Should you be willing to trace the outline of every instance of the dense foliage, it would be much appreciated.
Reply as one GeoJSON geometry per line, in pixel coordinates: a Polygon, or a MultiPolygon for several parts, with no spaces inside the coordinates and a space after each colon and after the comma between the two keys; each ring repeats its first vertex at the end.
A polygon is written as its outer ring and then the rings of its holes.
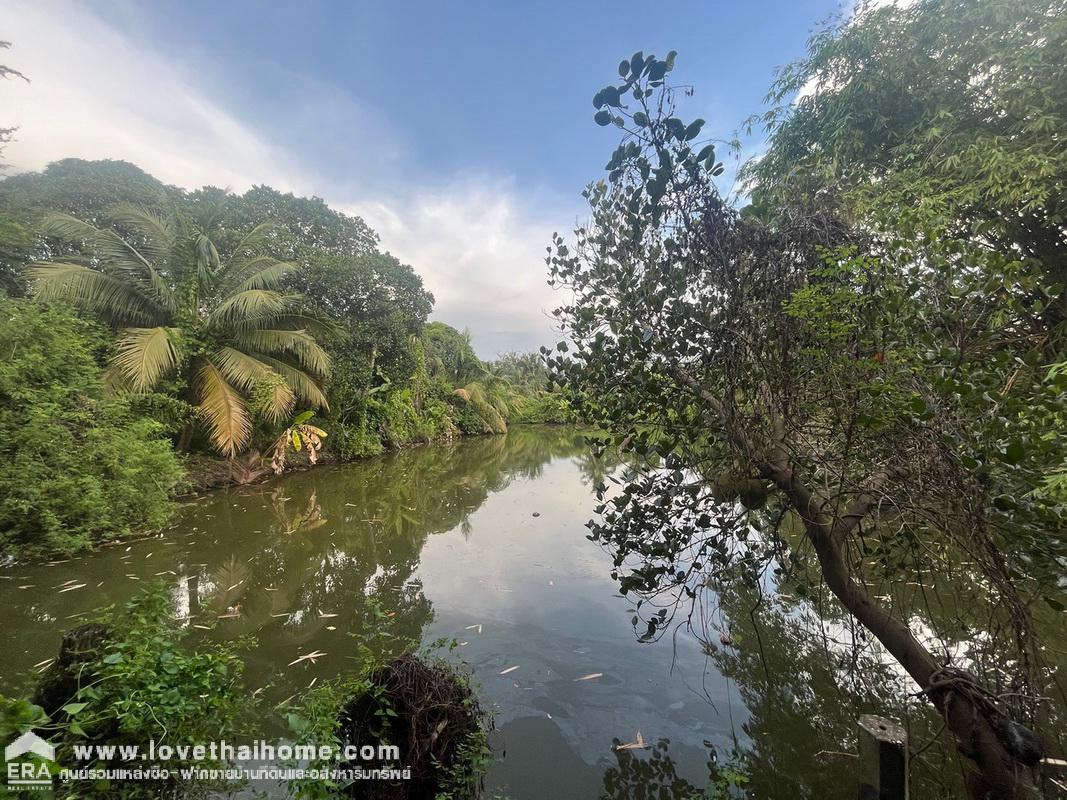
{"type": "Polygon", "coordinates": [[[128,399],[106,395],[95,353],[107,343],[103,330],[58,308],[44,308],[25,300],[0,299],[0,485],[0,549],[6,556],[74,552],[110,538],[159,529],[169,518],[171,493],[181,484],[182,471],[160,424],[136,413],[128,399]]]}
{"type": "MultiPolygon", "coordinates": [[[[757,582],[770,567],[781,576],[813,560],[820,580],[925,691],[976,768],[977,778],[1003,797],[1026,796],[1035,749],[1012,742],[1013,718],[1052,729],[1063,709],[1036,699],[1049,687],[1050,667],[1030,628],[1028,607],[1043,597],[1055,605],[1064,550],[1064,507],[1040,487],[1047,471],[1063,464],[1053,423],[1062,420],[1065,384],[1060,376],[1046,381],[1048,349],[1060,334],[1047,311],[1064,290],[1047,280],[1054,266],[1012,250],[941,235],[932,228],[919,238],[834,192],[757,194],[758,205],[739,213],[720,198],[712,179],[722,172],[714,142],[703,137],[704,120],[686,122],[675,115],[679,96],[667,83],[675,61],[637,53],[618,67],[621,80],[596,93],[596,123],[621,127],[625,136],[608,164],[608,179],[588,187],[591,219],[571,244],[557,236],[549,258],[552,280],[574,299],[556,312],[569,336],[551,362],[557,376],[580,401],[583,413],[616,433],[612,444],[632,452],[637,465],[619,491],[603,487],[592,536],[612,549],[621,588],[638,596],[643,637],[659,636],[680,601],[700,601],[712,575],[757,582]],[[962,572],[992,595],[986,614],[1002,669],[978,677],[960,673],[912,630],[901,606],[875,595],[875,584],[954,574],[962,572]],[[1006,697],[989,703],[986,686],[1006,697]]],[[[845,26],[841,40],[879,17],[874,12],[845,26]]],[[[941,15],[943,3],[916,4],[918,14],[941,15]]],[[[937,52],[930,63],[951,72],[955,63],[937,52]]],[[[888,179],[879,174],[870,193],[879,192],[888,179]]]]}
{"type": "MultiPolygon", "coordinates": [[[[125,453],[111,452],[107,474],[86,446],[55,448],[47,461],[7,463],[9,514],[21,516],[4,531],[5,555],[66,553],[100,540],[157,528],[167,516],[153,493],[140,505],[138,483],[149,472],[165,498],[178,484],[174,468],[154,470],[145,453],[169,455],[162,434],[188,459],[194,486],[217,484],[219,474],[244,483],[270,473],[270,464],[307,463],[308,451],[279,450],[278,443],[296,415],[320,432],[325,457],[349,459],[460,434],[504,433],[508,421],[563,421],[561,398],[531,373],[500,375],[474,353],[469,336],[439,322],[426,324],[434,300],[412,268],[379,249],[376,235],[363,220],[332,210],[319,198],[300,198],[259,185],[239,197],[209,186],[191,193],[165,185],[128,162],[68,160],[0,182],[0,281],[9,296],[73,304],[88,318],[100,323],[80,360],[49,357],[88,368],[96,384],[89,396],[108,409],[107,416],[86,412],[100,426],[123,424],[125,453]],[[106,494],[76,488],[119,471],[131,481],[108,480],[106,494]],[[231,463],[222,474],[205,455],[224,455],[231,463]],[[41,476],[44,480],[19,483],[17,475],[41,476]]],[[[67,313],[33,306],[36,314],[56,314],[68,321],[43,341],[59,349],[80,324],[67,313]]],[[[20,396],[34,419],[51,415],[40,396],[20,396]]],[[[81,435],[56,421],[55,442],[81,435]]],[[[90,438],[94,448],[119,446],[103,433],[90,438]]],[[[76,390],[61,375],[50,391],[76,390]]],[[[30,453],[12,433],[6,447],[30,453]]],[[[12,392],[23,379],[10,371],[12,392]]]]}
{"type": "Polygon", "coordinates": [[[326,325],[305,312],[302,296],[278,291],[283,281],[296,266],[268,255],[272,224],[263,222],[241,236],[230,252],[220,255],[213,238],[220,209],[209,205],[194,221],[176,216],[162,217],[134,206],[120,205],[108,212],[114,227],[98,228],[69,215],[49,214],[41,225],[44,234],[81,245],[82,253],[50,260],[29,270],[38,298],[72,301],[120,328],[112,362],[117,379],[134,393],[154,389],[162,382],[176,377],[178,397],[194,405],[215,449],[230,458],[246,446],[251,431],[254,411],[275,424],[292,411],[297,400],[317,408],[327,406],[318,381],[329,370],[329,357],[316,340],[326,325]]]}
{"type": "Polygon", "coordinates": [[[57,747],[57,762],[92,770],[141,768],[146,780],[73,780],[60,783],[59,796],[89,798],[199,797],[225,785],[225,781],[182,777],[181,771],[192,766],[209,770],[227,766],[220,758],[195,759],[180,755],[168,760],[148,758],[150,741],[171,747],[233,739],[239,714],[250,710],[253,701],[242,689],[243,663],[237,652],[250,642],[240,640],[231,644],[191,649],[184,644],[186,632],[174,618],[168,593],[161,586],[142,592],[117,613],[103,615],[100,621],[75,630],[66,640],[66,655],[45,674],[33,700],[0,698],[0,732],[7,740],[31,729],[50,739],[57,747]],[[74,746],[82,744],[136,746],[147,756],[132,764],[117,757],[91,762],[74,759],[74,746]]]}

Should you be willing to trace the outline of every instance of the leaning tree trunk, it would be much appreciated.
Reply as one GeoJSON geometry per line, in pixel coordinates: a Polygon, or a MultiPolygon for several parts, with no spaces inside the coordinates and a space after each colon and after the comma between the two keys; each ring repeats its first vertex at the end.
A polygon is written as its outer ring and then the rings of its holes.
{"type": "Polygon", "coordinates": [[[868,630],[903,667],[933,703],[956,738],[960,752],[971,759],[981,776],[981,789],[974,795],[982,800],[1029,800],[1038,796],[1024,766],[1009,753],[996,728],[997,720],[987,701],[956,674],[940,665],[935,657],[914,635],[906,624],[893,616],[873,597],[865,583],[852,576],[845,557],[844,540],[826,520],[809,492],[788,472],[774,476],[777,483],[790,497],[803,518],[806,535],[813,545],[826,583],[847,610],[868,630]]]}
{"type": "Polygon", "coordinates": [[[763,478],[771,480],[786,496],[803,519],[806,535],[815,549],[824,580],[843,606],[877,639],[913,679],[938,710],[957,740],[958,749],[975,764],[979,779],[971,794],[978,800],[1030,800],[1039,796],[1022,763],[1014,758],[997,732],[1000,716],[974,684],[959,673],[940,665],[932,653],[917,639],[906,624],[894,617],[874,599],[866,584],[852,575],[844,553],[849,531],[855,529],[870,510],[873,496],[857,498],[859,505],[830,520],[813,493],[794,474],[785,445],[786,431],[782,418],[772,419],[775,441],[768,459],[757,457],[757,448],[721,399],[702,387],[698,381],[681,368],[673,370],[679,381],[707,403],[720,420],[729,438],[763,478]]]}

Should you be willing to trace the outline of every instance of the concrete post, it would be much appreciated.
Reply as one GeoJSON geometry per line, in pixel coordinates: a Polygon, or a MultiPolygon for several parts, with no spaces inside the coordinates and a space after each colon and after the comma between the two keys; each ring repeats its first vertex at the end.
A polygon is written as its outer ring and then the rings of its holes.
{"type": "Polygon", "coordinates": [[[858,741],[860,777],[859,800],[909,800],[908,784],[907,734],[901,725],[893,720],[873,715],[862,715],[858,721],[858,741]]]}

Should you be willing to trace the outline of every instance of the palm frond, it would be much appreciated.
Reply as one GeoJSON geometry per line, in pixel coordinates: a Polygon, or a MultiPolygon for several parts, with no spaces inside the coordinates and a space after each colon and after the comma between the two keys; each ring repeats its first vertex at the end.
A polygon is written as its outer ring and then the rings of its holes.
{"type": "Polygon", "coordinates": [[[223,374],[212,362],[204,360],[197,374],[197,382],[198,408],[207,423],[212,443],[221,454],[231,458],[236,455],[246,442],[251,432],[251,421],[247,408],[236,390],[229,383],[223,374]]]}
{"type": "MultiPolygon", "coordinates": [[[[99,229],[72,216],[58,213],[45,215],[39,229],[44,235],[56,237],[89,249],[98,260],[103,270],[122,273],[135,282],[144,293],[154,297],[157,303],[168,310],[174,310],[175,299],[171,288],[148,258],[129,242],[112,230],[99,229]]],[[[152,241],[152,232],[138,227],[148,243],[152,241]]]]}
{"type": "Polygon", "coordinates": [[[209,325],[220,325],[232,321],[239,321],[250,317],[259,318],[269,318],[274,317],[291,307],[295,300],[293,296],[266,289],[248,289],[231,295],[218,304],[208,317],[207,321],[209,325]]]}
{"type": "Polygon", "coordinates": [[[251,353],[252,356],[268,365],[283,377],[301,401],[311,406],[325,410],[329,408],[326,396],[314,378],[301,370],[281,360],[259,353],[251,353]]]}
{"type": "Polygon", "coordinates": [[[223,285],[224,290],[234,291],[252,289],[275,289],[280,286],[284,278],[298,269],[298,264],[280,261],[270,256],[262,255],[253,258],[239,268],[227,273],[226,281],[223,285]]]}
{"type": "MultiPolygon", "coordinates": [[[[235,332],[242,333],[269,328],[303,330],[314,337],[326,339],[343,336],[344,330],[337,322],[311,308],[293,311],[287,311],[279,315],[269,314],[251,314],[244,318],[231,320],[228,327],[235,332]]],[[[293,302],[298,302],[299,295],[290,295],[293,302]]]]}
{"type": "Polygon", "coordinates": [[[269,243],[270,237],[277,228],[276,224],[270,220],[257,226],[245,234],[234,249],[226,269],[227,273],[239,269],[251,258],[258,256],[269,243]]]}
{"type": "Polygon", "coordinates": [[[242,350],[261,352],[274,355],[283,353],[290,354],[303,366],[319,376],[324,376],[329,372],[330,358],[325,351],[306,330],[257,329],[239,332],[236,338],[242,350]]]}
{"type": "Polygon", "coordinates": [[[128,203],[124,203],[111,208],[108,213],[109,218],[118,223],[134,230],[144,239],[138,246],[138,250],[149,259],[161,265],[170,257],[177,237],[176,227],[173,221],[144,208],[128,203]]]}
{"type": "Polygon", "coordinates": [[[199,233],[194,237],[193,248],[193,253],[196,266],[199,286],[203,288],[212,285],[214,276],[219,273],[220,263],[219,255],[214,244],[206,234],[199,233]]]}
{"type": "Polygon", "coordinates": [[[262,407],[264,414],[272,421],[277,422],[290,413],[294,407],[296,398],[293,390],[279,373],[270,366],[256,357],[227,346],[223,346],[216,350],[213,357],[214,361],[230,383],[247,392],[251,391],[258,385],[266,384],[270,393],[262,407]]]}
{"type": "Polygon", "coordinates": [[[154,328],[127,328],[120,335],[113,363],[120,373],[135,391],[144,391],[155,385],[161,377],[173,370],[180,361],[179,330],[175,328],[156,327],[154,328]]]}
{"type": "Polygon", "coordinates": [[[36,294],[43,299],[64,300],[97,313],[114,323],[130,325],[158,324],[166,320],[166,311],[155,300],[121,278],[78,264],[52,262],[33,267],[28,272],[36,294]]]}

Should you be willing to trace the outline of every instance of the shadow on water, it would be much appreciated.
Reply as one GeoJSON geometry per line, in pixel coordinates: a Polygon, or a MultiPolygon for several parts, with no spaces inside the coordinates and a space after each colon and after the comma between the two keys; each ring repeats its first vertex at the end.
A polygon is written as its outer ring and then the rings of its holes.
{"type": "MultiPolygon", "coordinates": [[[[60,563],[10,568],[0,578],[0,599],[6,612],[0,666],[6,693],[18,693],[56,651],[62,633],[109,605],[125,602],[147,581],[162,580],[170,584],[176,613],[186,621],[192,638],[212,641],[252,635],[256,643],[247,650],[246,684],[270,708],[313,683],[347,673],[358,650],[352,632],[387,632],[381,641],[454,639],[484,702],[497,709],[496,760],[487,779],[491,791],[519,800],[546,798],[693,798],[705,790],[735,747],[745,752],[754,797],[845,798],[855,795],[854,722],[859,713],[893,708],[878,692],[881,665],[849,661],[812,634],[784,597],[755,611],[757,591],[740,587],[719,589],[719,610],[735,644],[706,647],[686,632],[651,645],[635,642],[630,601],[618,595],[609,555],[584,537],[594,502],[592,486],[613,468],[591,458],[582,433],[564,428],[517,428],[506,436],[468,438],[452,444],[420,447],[353,464],[320,468],[186,502],[174,526],[161,536],[60,563]],[[651,747],[644,750],[615,750],[640,732],[651,747]]],[[[254,734],[268,738],[284,733],[279,720],[263,717],[254,734]]]]}

